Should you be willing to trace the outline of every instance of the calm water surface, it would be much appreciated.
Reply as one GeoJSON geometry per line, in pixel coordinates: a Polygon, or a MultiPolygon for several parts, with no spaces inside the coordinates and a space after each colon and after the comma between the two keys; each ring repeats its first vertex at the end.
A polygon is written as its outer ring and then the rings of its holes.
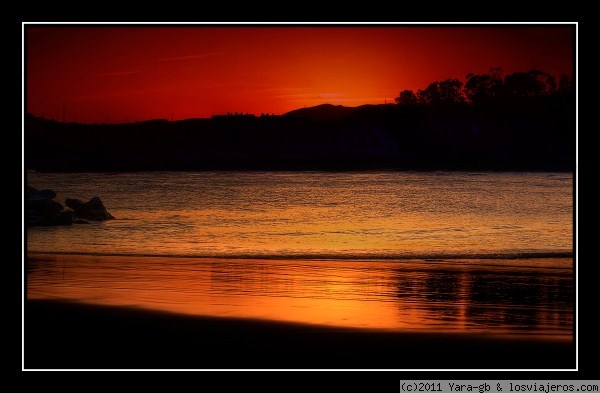
{"type": "Polygon", "coordinates": [[[37,228],[27,231],[28,251],[47,252],[133,255],[261,257],[392,258],[439,256],[519,256],[525,254],[572,253],[572,174],[474,173],[251,173],[219,172],[212,173],[57,174],[30,173],[27,180],[33,187],[54,189],[61,204],[68,197],[86,200],[98,195],[117,220],[62,228],[37,228]]]}
{"type": "Polygon", "coordinates": [[[27,298],[64,299],[100,304],[136,306],[192,314],[262,318],[356,327],[567,335],[572,333],[573,286],[572,229],[573,216],[572,175],[563,173],[309,173],[256,173],[222,172],[209,173],[51,174],[28,172],[27,181],[33,187],[54,189],[61,204],[67,196],[86,200],[99,195],[116,220],[65,227],[27,229],[27,298]]]}

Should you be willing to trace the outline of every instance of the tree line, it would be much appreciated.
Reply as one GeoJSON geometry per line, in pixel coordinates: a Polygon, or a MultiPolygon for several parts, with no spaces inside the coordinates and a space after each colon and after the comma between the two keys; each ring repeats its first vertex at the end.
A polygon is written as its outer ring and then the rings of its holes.
{"type": "Polygon", "coordinates": [[[563,74],[558,78],[539,70],[533,69],[526,72],[516,72],[504,75],[500,67],[490,69],[490,73],[482,74],[467,73],[465,83],[457,79],[448,79],[431,83],[424,89],[414,90],[402,90],[394,100],[399,105],[477,105],[496,102],[557,95],[573,95],[573,82],[571,78],[563,74]]]}
{"type": "Polygon", "coordinates": [[[464,83],[456,79],[431,82],[424,90],[401,90],[395,104],[368,105],[352,108],[325,104],[309,108],[302,108],[280,116],[257,116],[245,114],[217,116],[207,119],[192,119],[177,121],[158,120],[123,124],[84,124],[55,122],[30,115],[25,116],[25,164],[28,169],[57,171],[198,170],[354,170],[377,169],[420,170],[550,170],[571,171],[575,168],[576,114],[574,87],[569,77],[556,78],[537,70],[503,75],[500,69],[492,69],[488,74],[468,74],[464,83]]]}

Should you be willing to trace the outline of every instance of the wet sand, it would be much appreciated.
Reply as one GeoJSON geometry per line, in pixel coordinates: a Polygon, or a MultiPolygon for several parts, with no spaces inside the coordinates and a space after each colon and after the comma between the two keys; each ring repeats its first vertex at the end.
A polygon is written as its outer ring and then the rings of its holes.
{"type": "Polygon", "coordinates": [[[124,307],[90,305],[58,301],[30,300],[25,303],[24,356],[26,369],[298,369],[569,369],[575,368],[575,348],[570,337],[552,337],[528,335],[496,335],[453,333],[425,333],[343,328],[249,319],[194,316],[124,307]]]}

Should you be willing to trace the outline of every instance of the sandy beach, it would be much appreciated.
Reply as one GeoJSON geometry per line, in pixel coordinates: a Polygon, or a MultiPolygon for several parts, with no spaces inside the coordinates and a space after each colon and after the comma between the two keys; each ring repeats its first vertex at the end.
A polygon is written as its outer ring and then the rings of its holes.
{"type": "Polygon", "coordinates": [[[391,332],[329,327],[246,319],[191,316],[122,307],[95,306],[57,301],[28,301],[25,306],[25,369],[164,369],[352,369],[482,369],[495,368],[502,369],[575,368],[574,346],[570,340],[527,336],[512,336],[391,332]]]}

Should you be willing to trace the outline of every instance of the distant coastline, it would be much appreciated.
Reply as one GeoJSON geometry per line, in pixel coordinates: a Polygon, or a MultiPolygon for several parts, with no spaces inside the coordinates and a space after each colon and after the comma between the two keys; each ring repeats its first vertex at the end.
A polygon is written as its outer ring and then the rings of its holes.
{"type": "Polygon", "coordinates": [[[190,119],[177,121],[157,120],[118,124],[87,124],[59,122],[28,114],[25,118],[25,168],[42,171],[73,172],[252,170],[284,171],[311,170],[335,171],[342,170],[404,170],[427,171],[433,170],[496,171],[555,171],[572,172],[575,167],[575,110],[570,96],[530,96],[478,105],[460,103],[430,104],[389,104],[346,107],[327,104],[292,111],[282,115],[229,114],[203,119],[190,119]]]}

